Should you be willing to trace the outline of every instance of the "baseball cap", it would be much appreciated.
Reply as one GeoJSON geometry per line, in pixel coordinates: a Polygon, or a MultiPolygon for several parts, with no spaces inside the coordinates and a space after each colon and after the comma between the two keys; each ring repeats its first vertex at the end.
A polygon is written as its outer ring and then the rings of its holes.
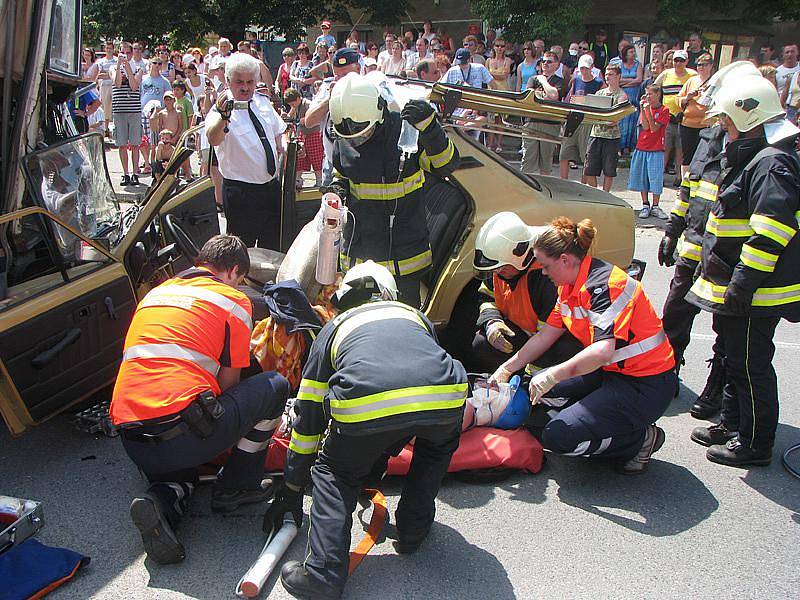
{"type": "Polygon", "coordinates": [[[591,68],[595,65],[592,58],[589,54],[584,54],[579,58],[578,65],[579,68],[591,68]]]}
{"type": "Polygon", "coordinates": [[[217,47],[215,46],[210,46],[208,50],[208,52],[209,56],[213,56],[219,53],[219,51],[217,47]]]}
{"type": "Polygon", "coordinates": [[[673,60],[680,59],[685,60],[683,61],[688,61],[688,54],[685,50],[679,49],[681,50],[675,50],[673,56],[673,60]]]}
{"type": "Polygon", "coordinates": [[[330,28],[331,26],[331,22],[328,20],[323,20],[320,25],[321,27],[325,27],[330,28]]]}
{"type": "Polygon", "coordinates": [[[363,63],[365,67],[370,66],[377,66],[377,62],[374,58],[368,57],[363,58],[363,63]]]}
{"type": "Polygon", "coordinates": [[[333,57],[333,66],[338,67],[342,67],[351,64],[359,63],[360,55],[354,48],[345,47],[337,50],[333,57]]]}
{"type": "Polygon", "coordinates": [[[221,56],[214,56],[210,62],[209,69],[211,71],[222,68],[223,70],[225,67],[225,58],[221,56]]]}
{"type": "Polygon", "coordinates": [[[464,48],[461,48],[456,51],[455,55],[454,64],[459,65],[466,64],[470,62],[470,54],[468,50],[464,48]]]}

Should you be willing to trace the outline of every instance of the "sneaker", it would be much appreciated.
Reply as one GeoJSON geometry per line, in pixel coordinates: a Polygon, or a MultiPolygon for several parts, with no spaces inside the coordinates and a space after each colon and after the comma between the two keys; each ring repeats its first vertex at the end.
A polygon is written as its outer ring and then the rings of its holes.
{"type": "Polygon", "coordinates": [[[132,174],[130,177],[130,184],[133,185],[139,185],[140,183],[137,175],[136,174],[132,174]]]}
{"type": "Polygon", "coordinates": [[[160,564],[172,564],[180,562],[185,558],[185,549],[178,539],[160,507],[157,499],[149,494],[144,494],[140,497],[134,498],[130,506],[130,517],[140,533],[147,556],[160,564]]]}
{"type": "Polygon", "coordinates": [[[651,212],[651,208],[649,204],[645,204],[642,208],[639,213],[639,218],[645,219],[650,217],[651,212]]]}
{"type": "Polygon", "coordinates": [[[724,364],[722,358],[716,355],[713,358],[706,361],[710,366],[710,371],[704,389],[697,398],[690,411],[692,417],[703,420],[711,418],[720,411],[722,404],[723,389],[725,381],[725,373],[724,364]]]}
{"type": "Polygon", "coordinates": [[[333,600],[341,597],[341,590],[336,589],[309,573],[304,564],[294,560],[288,562],[282,567],[280,576],[281,582],[286,590],[292,595],[298,598],[321,599],[329,599],[333,600]]]}
{"type": "Polygon", "coordinates": [[[690,436],[691,440],[701,445],[705,446],[724,445],[729,441],[738,437],[738,432],[729,430],[723,423],[712,425],[708,427],[698,427],[694,428],[690,436]]]}
{"type": "Polygon", "coordinates": [[[650,215],[659,219],[666,220],[668,216],[658,205],[654,205],[650,211],[650,215]]]}
{"type": "Polygon", "coordinates": [[[709,461],[727,466],[739,467],[752,466],[766,466],[771,463],[772,449],[755,449],[744,446],[737,437],[729,440],[725,445],[713,445],[707,451],[706,456],[709,461]]]}
{"type": "Polygon", "coordinates": [[[626,475],[638,475],[644,473],[648,466],[651,456],[662,447],[665,440],[665,431],[653,424],[648,426],[643,444],[636,456],[617,467],[617,472],[626,475]]]}
{"type": "Polygon", "coordinates": [[[125,174],[124,174],[121,179],[121,186],[127,186],[131,185],[131,179],[129,175],[125,174]]]}
{"type": "Polygon", "coordinates": [[[215,487],[212,493],[211,504],[212,511],[225,513],[235,511],[242,505],[255,503],[266,502],[271,498],[274,490],[273,481],[270,479],[266,479],[261,482],[261,486],[257,489],[241,490],[230,489],[215,487]]]}

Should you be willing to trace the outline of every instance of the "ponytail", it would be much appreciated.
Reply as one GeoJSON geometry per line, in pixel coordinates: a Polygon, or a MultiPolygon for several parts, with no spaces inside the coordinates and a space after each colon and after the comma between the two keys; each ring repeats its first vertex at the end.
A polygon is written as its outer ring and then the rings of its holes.
{"type": "Polygon", "coordinates": [[[564,254],[570,254],[582,260],[587,255],[594,241],[596,229],[590,219],[584,219],[576,224],[569,217],[561,216],[552,221],[548,229],[537,238],[534,247],[542,251],[549,257],[556,258],[564,254]]]}

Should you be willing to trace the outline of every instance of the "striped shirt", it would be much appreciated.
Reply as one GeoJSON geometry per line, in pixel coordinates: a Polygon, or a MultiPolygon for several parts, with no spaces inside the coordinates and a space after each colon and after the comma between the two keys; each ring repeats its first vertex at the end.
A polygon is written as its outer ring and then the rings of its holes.
{"type": "Polygon", "coordinates": [[[127,76],[123,73],[121,85],[119,86],[114,85],[112,89],[112,114],[127,114],[131,113],[140,114],[142,110],[140,95],[139,91],[133,91],[130,86],[127,76]]]}

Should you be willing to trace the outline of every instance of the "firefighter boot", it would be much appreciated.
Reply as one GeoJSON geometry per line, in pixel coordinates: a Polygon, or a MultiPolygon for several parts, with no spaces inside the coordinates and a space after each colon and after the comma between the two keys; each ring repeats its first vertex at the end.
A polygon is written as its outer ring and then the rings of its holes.
{"type": "Polygon", "coordinates": [[[323,599],[338,599],[341,595],[341,591],[330,586],[310,573],[308,571],[303,564],[297,561],[288,561],[281,570],[280,579],[285,589],[294,597],[312,600],[323,599]]]}
{"type": "Polygon", "coordinates": [[[705,386],[703,390],[696,400],[690,411],[691,416],[698,419],[708,419],[712,417],[720,411],[722,404],[722,395],[725,382],[725,368],[723,358],[715,354],[712,359],[708,360],[711,369],[705,386]]]}

